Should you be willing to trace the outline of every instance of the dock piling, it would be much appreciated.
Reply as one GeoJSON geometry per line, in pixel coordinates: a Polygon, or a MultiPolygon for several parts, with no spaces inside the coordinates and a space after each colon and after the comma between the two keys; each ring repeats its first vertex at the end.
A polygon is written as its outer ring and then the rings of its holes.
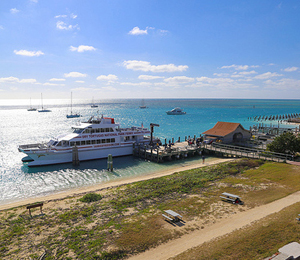
{"type": "Polygon", "coordinates": [[[72,162],[73,166],[78,166],[79,164],[79,160],[78,149],[76,145],[75,145],[72,150],[72,162]]]}

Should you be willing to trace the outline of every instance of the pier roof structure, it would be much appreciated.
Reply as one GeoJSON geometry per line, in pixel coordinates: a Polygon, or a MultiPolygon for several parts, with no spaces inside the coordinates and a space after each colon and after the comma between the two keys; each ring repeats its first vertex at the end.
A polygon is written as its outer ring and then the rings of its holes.
{"type": "Polygon", "coordinates": [[[224,142],[228,142],[241,141],[246,139],[250,139],[251,135],[250,131],[243,128],[243,126],[239,123],[224,122],[218,121],[214,127],[204,132],[203,133],[207,139],[211,138],[212,139],[216,139],[216,138],[223,141],[224,142]]]}

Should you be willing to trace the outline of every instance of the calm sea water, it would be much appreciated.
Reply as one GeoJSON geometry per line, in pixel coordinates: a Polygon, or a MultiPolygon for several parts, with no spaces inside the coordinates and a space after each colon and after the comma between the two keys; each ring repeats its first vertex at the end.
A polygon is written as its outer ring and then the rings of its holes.
{"type": "MultiPolygon", "coordinates": [[[[69,100],[44,100],[44,107],[51,109],[51,113],[28,112],[29,100],[0,100],[0,205],[32,197],[37,197],[78,187],[86,186],[132,176],[148,174],[157,171],[166,170],[180,165],[188,165],[196,162],[199,158],[191,158],[174,162],[158,164],[131,157],[114,158],[114,172],[106,172],[107,163],[105,159],[81,163],[79,167],[74,167],[70,164],[32,168],[28,167],[20,161],[25,155],[18,152],[18,145],[47,141],[51,138],[63,133],[70,132],[71,126],[78,122],[79,118],[67,119],[66,114],[70,113],[69,100]]],[[[150,122],[161,125],[155,128],[154,135],[162,139],[183,139],[187,136],[199,135],[203,132],[213,127],[217,121],[224,121],[241,123],[247,129],[257,123],[249,120],[250,117],[266,115],[280,115],[294,113],[300,113],[300,100],[242,100],[198,99],[181,100],[169,99],[145,100],[146,109],[139,109],[142,100],[94,100],[100,106],[96,108],[90,108],[90,101],[84,100],[73,100],[73,112],[80,112],[83,116],[80,120],[86,120],[92,115],[97,114],[115,118],[115,121],[123,127],[140,126],[149,127],[150,122]],[[174,116],[168,115],[164,112],[178,106],[188,113],[186,115],[174,116]]],[[[40,108],[40,100],[32,100],[31,105],[40,108]]],[[[278,124],[278,122],[265,121],[266,124],[278,124]]],[[[283,124],[279,126],[288,126],[283,124]]]]}

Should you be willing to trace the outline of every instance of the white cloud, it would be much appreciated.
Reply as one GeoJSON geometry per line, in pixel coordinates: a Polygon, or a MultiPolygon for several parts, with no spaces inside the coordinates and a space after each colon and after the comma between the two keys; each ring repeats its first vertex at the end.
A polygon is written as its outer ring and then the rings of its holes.
{"type": "Polygon", "coordinates": [[[69,25],[66,23],[62,21],[57,21],[56,25],[57,29],[62,30],[69,30],[78,29],[78,30],[80,29],[78,25],[79,24],[73,25],[69,25]]]}
{"type": "Polygon", "coordinates": [[[81,52],[88,51],[94,51],[97,49],[92,46],[82,45],[81,45],[77,47],[71,46],[70,45],[70,50],[73,51],[81,52]]]}
{"type": "Polygon", "coordinates": [[[110,74],[108,75],[101,75],[97,77],[97,80],[111,81],[115,81],[119,79],[118,78],[116,75],[110,74]]]}
{"type": "Polygon", "coordinates": [[[67,77],[85,77],[88,75],[86,74],[81,73],[77,72],[71,72],[69,73],[65,73],[64,76],[67,77]]]}
{"type": "Polygon", "coordinates": [[[36,83],[37,82],[36,79],[22,79],[18,82],[23,83],[36,83]]]}
{"type": "Polygon", "coordinates": [[[300,68],[297,67],[289,67],[282,70],[286,72],[291,72],[296,71],[300,68]]]}
{"type": "Polygon", "coordinates": [[[145,75],[140,75],[138,78],[142,80],[152,80],[156,79],[165,78],[161,76],[157,76],[145,75]]]}
{"type": "Polygon", "coordinates": [[[144,30],[139,29],[139,27],[135,27],[127,34],[134,35],[139,35],[148,34],[147,28],[144,30]]]}
{"type": "Polygon", "coordinates": [[[182,76],[174,76],[176,77],[171,77],[164,79],[164,81],[170,84],[185,84],[189,83],[194,82],[195,79],[190,77],[182,76]]]}
{"type": "Polygon", "coordinates": [[[150,62],[145,61],[129,60],[128,61],[124,61],[123,64],[127,69],[135,70],[135,71],[139,70],[143,71],[162,72],[171,72],[184,71],[188,69],[188,66],[186,65],[182,65],[176,66],[173,64],[155,65],[151,65],[150,62]]]}
{"type": "Polygon", "coordinates": [[[35,79],[20,79],[16,77],[14,77],[10,76],[12,77],[0,78],[0,83],[27,83],[36,84],[37,82],[37,80],[35,79]]]}
{"type": "Polygon", "coordinates": [[[164,30],[160,29],[158,30],[160,34],[166,34],[170,32],[168,30],[164,30]]]}
{"type": "Polygon", "coordinates": [[[274,73],[268,72],[261,74],[254,77],[256,79],[268,79],[273,77],[284,76],[281,74],[279,74],[275,72],[274,73]]]}
{"type": "Polygon", "coordinates": [[[52,83],[47,82],[42,85],[49,86],[65,86],[65,84],[62,84],[52,83]]]}
{"type": "Polygon", "coordinates": [[[227,77],[231,74],[225,73],[215,73],[212,75],[216,76],[221,77],[227,77]]]}
{"type": "Polygon", "coordinates": [[[213,78],[204,77],[200,77],[196,78],[198,82],[200,82],[210,84],[219,84],[230,83],[234,82],[234,80],[229,78],[213,78]]]}
{"type": "Polygon", "coordinates": [[[67,18],[67,15],[58,15],[56,16],[54,17],[56,18],[67,18]]]}
{"type": "Polygon", "coordinates": [[[19,10],[15,8],[11,8],[13,9],[10,9],[10,12],[13,14],[15,14],[19,12],[19,10]]]}
{"type": "Polygon", "coordinates": [[[298,90],[300,86],[300,80],[294,79],[282,78],[284,79],[277,80],[279,81],[266,80],[265,83],[267,86],[267,88],[282,90],[284,91],[289,90],[298,90]]]}
{"type": "Polygon", "coordinates": [[[257,72],[253,70],[252,71],[248,71],[238,72],[240,73],[235,72],[235,73],[231,75],[231,77],[235,77],[235,78],[239,77],[243,77],[248,76],[252,74],[257,74],[257,72]]]}
{"type": "Polygon", "coordinates": [[[43,55],[45,54],[41,51],[34,51],[22,50],[16,51],[18,50],[14,50],[14,53],[17,55],[28,56],[30,57],[43,55]]]}
{"type": "Polygon", "coordinates": [[[58,15],[54,17],[56,18],[66,18],[71,17],[69,18],[76,19],[77,17],[77,15],[76,15],[72,13],[73,14],[68,15],[70,16],[66,15],[58,15]]]}
{"type": "Polygon", "coordinates": [[[64,81],[67,79],[61,78],[52,78],[48,81],[64,81]]]}
{"type": "Polygon", "coordinates": [[[145,82],[134,83],[128,82],[123,82],[121,83],[120,84],[120,85],[124,85],[135,86],[151,86],[152,84],[153,83],[145,82]]]}
{"type": "Polygon", "coordinates": [[[0,82],[3,83],[15,83],[19,82],[19,79],[15,77],[14,77],[10,76],[12,77],[0,78],[0,82]]]}
{"type": "Polygon", "coordinates": [[[232,64],[234,65],[222,66],[221,69],[227,69],[234,68],[236,70],[247,70],[249,68],[255,68],[260,66],[256,65],[250,65],[252,66],[246,65],[238,65],[232,64]]]}

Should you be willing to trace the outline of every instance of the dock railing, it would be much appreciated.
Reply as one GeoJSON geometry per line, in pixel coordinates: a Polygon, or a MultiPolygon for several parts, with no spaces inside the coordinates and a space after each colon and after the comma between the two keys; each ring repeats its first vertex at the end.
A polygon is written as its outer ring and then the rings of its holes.
{"type": "Polygon", "coordinates": [[[231,145],[219,143],[213,143],[211,144],[204,144],[204,148],[211,151],[218,152],[225,154],[233,155],[241,157],[256,158],[260,159],[276,161],[280,162],[290,160],[294,160],[293,156],[289,154],[278,153],[267,151],[260,149],[243,147],[241,146],[231,145]]]}

